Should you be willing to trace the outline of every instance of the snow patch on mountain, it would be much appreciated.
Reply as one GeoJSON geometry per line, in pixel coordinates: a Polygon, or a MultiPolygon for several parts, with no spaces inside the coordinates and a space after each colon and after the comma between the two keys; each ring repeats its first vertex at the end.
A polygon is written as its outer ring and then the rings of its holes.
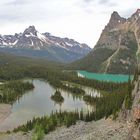
{"type": "Polygon", "coordinates": [[[17,39],[16,41],[10,44],[11,45],[15,45],[18,41],[17,39]]]}
{"type": "Polygon", "coordinates": [[[71,44],[67,42],[65,42],[66,44],[67,45],[71,47],[73,47],[73,44],[71,44]]]}
{"type": "Polygon", "coordinates": [[[37,33],[37,37],[41,40],[45,42],[46,42],[46,37],[38,32],[37,33]]]}

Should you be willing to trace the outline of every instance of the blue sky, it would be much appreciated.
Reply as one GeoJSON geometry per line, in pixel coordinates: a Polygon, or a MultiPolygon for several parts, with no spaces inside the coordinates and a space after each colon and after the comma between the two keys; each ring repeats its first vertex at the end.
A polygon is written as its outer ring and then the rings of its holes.
{"type": "Polygon", "coordinates": [[[119,14],[124,17],[128,17],[132,15],[140,6],[140,0],[0,0],[0,34],[12,34],[22,32],[30,25],[35,25],[37,30],[40,32],[49,32],[56,36],[72,38],[82,43],[86,43],[93,48],[97,41],[104,27],[108,23],[111,13],[114,11],[118,11],[119,14]]]}

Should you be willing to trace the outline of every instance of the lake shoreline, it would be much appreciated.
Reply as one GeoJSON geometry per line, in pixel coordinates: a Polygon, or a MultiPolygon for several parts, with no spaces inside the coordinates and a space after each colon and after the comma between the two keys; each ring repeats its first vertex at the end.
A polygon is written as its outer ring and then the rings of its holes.
{"type": "Polygon", "coordinates": [[[0,126],[1,124],[11,113],[12,106],[9,104],[0,104],[0,126]]]}
{"type": "MultiPolygon", "coordinates": [[[[34,79],[32,80],[34,87],[34,89],[30,91],[27,92],[11,105],[3,105],[4,110],[1,114],[1,116],[3,116],[0,121],[0,132],[12,131],[13,129],[19,127],[17,126],[23,125],[27,123],[27,121],[31,120],[35,117],[42,117],[47,115],[48,117],[53,112],[59,111],[61,108],[61,111],[66,111],[66,110],[71,112],[72,111],[78,110],[79,112],[82,110],[86,112],[87,111],[93,111],[94,109],[94,107],[86,104],[84,100],[81,98],[73,96],[73,94],[64,90],[61,90],[61,95],[63,96],[64,100],[63,104],[56,103],[55,101],[51,100],[51,97],[56,91],[49,83],[43,80],[34,79]]],[[[88,88],[85,88],[86,92],[87,95],[92,94],[98,94],[94,89],[90,88],[86,87],[88,88]]]]}
{"type": "MultiPolygon", "coordinates": [[[[127,74],[116,74],[102,73],[95,73],[82,70],[77,70],[77,73],[78,77],[86,78],[91,80],[95,80],[107,82],[121,83],[128,82],[129,78],[129,75],[127,74]]],[[[135,75],[130,75],[130,79],[133,80],[134,76],[135,75]]]]}

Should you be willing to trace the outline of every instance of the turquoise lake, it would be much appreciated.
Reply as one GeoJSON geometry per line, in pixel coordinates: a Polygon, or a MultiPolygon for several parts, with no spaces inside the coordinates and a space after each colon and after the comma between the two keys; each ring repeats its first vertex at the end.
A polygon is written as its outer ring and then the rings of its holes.
{"type": "MultiPolygon", "coordinates": [[[[127,82],[129,78],[129,75],[117,74],[107,74],[95,73],[79,70],[77,72],[79,77],[85,77],[83,78],[93,79],[101,81],[116,82],[116,83],[119,82],[127,82]]],[[[133,79],[133,75],[131,75],[130,78],[133,79]]]]}

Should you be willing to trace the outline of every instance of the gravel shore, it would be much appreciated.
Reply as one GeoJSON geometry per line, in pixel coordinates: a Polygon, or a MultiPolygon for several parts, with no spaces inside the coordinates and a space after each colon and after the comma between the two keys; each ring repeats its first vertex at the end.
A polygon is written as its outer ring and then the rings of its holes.
{"type": "MultiPolygon", "coordinates": [[[[127,125],[122,123],[113,121],[110,119],[104,120],[106,119],[101,119],[103,120],[89,122],[89,123],[79,121],[77,124],[72,126],[68,128],[64,127],[57,128],[55,131],[50,133],[44,137],[44,140],[129,140],[127,139],[126,139],[129,134],[129,130],[127,125]]],[[[15,133],[7,135],[8,134],[1,134],[0,136],[0,140],[31,140],[31,133],[26,134],[20,133],[13,134],[15,133]]]]}
{"type": "Polygon", "coordinates": [[[3,123],[4,118],[5,119],[10,115],[11,111],[11,105],[7,104],[0,104],[0,125],[2,121],[3,123]]]}
{"type": "Polygon", "coordinates": [[[109,119],[107,120],[102,119],[102,120],[90,122],[89,123],[83,122],[79,122],[75,125],[71,126],[71,127],[66,129],[65,127],[61,128],[59,128],[55,131],[47,135],[46,136],[44,140],[125,140],[129,132],[127,128],[126,129],[126,125],[118,122],[115,122],[109,119]]]}

